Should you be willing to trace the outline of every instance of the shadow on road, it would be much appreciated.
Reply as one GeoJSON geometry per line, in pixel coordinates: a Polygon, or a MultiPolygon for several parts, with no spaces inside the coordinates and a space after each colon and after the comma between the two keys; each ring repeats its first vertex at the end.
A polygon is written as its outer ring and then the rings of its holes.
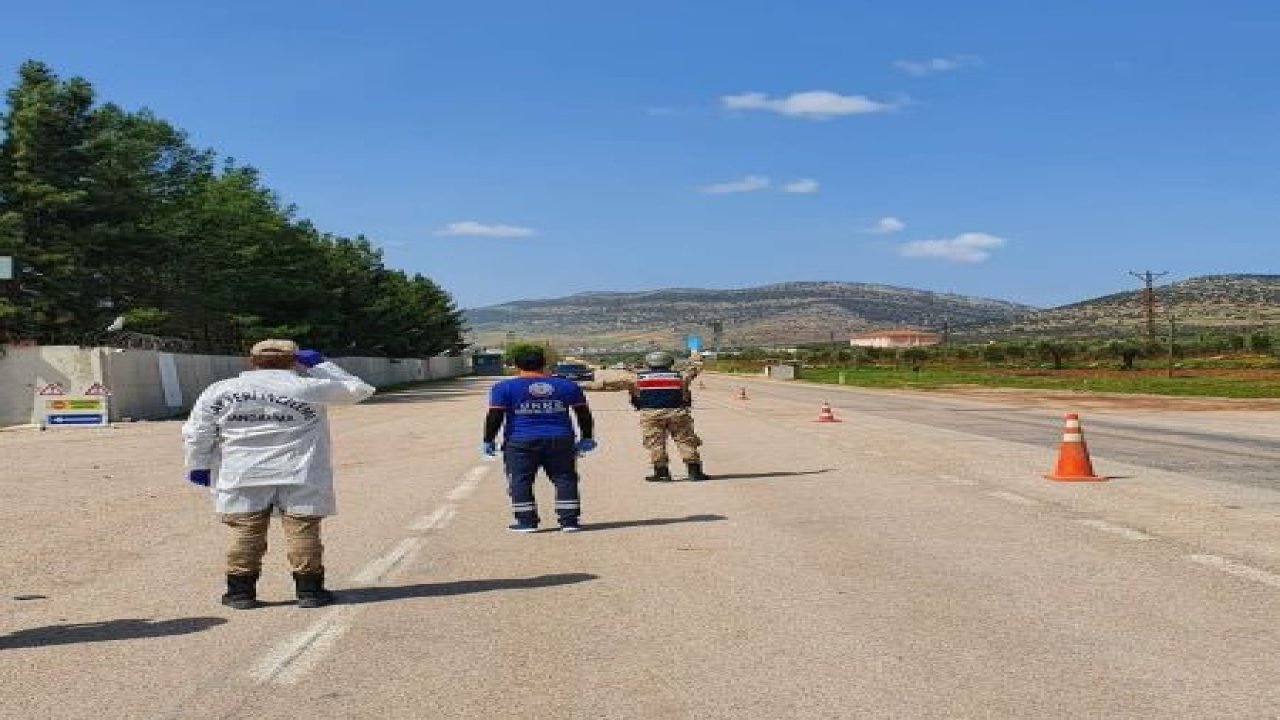
{"type": "Polygon", "coordinates": [[[676,518],[655,518],[636,520],[593,523],[583,523],[583,531],[599,531],[635,527],[657,526],[693,522],[710,522],[727,520],[726,516],[714,514],[702,514],[676,518]]]}
{"type": "Polygon", "coordinates": [[[805,471],[782,471],[759,473],[743,473],[714,475],[710,476],[709,480],[759,479],[800,476],[821,474],[834,471],[833,467],[824,469],[805,471]]]}
{"type": "Polygon", "coordinates": [[[340,604],[358,604],[430,597],[440,597],[497,591],[531,589],[572,584],[598,579],[597,575],[585,573],[565,573],[536,576],[528,578],[473,580],[388,587],[373,587],[338,590],[340,604]]]}
{"type": "Polygon", "coordinates": [[[225,618],[209,617],[195,617],[171,620],[157,621],[142,619],[124,619],[90,623],[55,625],[22,630],[0,637],[0,650],[148,638],[181,635],[203,631],[227,622],[225,618]]]}

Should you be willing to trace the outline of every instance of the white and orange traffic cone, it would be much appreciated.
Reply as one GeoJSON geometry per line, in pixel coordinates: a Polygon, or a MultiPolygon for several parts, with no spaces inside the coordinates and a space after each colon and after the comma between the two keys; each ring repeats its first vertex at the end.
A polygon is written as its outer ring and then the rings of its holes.
{"type": "Polygon", "coordinates": [[[1051,473],[1044,475],[1048,479],[1059,481],[1107,481],[1109,477],[1095,474],[1083,435],[1078,414],[1070,413],[1065,416],[1064,432],[1055,468],[1051,473]]]}
{"type": "Polygon", "coordinates": [[[744,387],[739,387],[736,397],[737,400],[748,400],[747,389],[744,387]]]}
{"type": "Polygon", "coordinates": [[[842,421],[835,417],[831,407],[825,400],[822,404],[818,417],[814,422],[827,423],[833,423],[840,422],[842,421]]]}

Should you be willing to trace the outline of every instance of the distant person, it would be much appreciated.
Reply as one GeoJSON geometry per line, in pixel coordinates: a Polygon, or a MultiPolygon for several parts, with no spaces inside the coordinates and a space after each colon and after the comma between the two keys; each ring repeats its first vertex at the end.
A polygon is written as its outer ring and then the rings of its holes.
{"type": "Polygon", "coordinates": [[[482,451],[487,456],[496,457],[498,432],[505,428],[502,450],[509,495],[515,522],[507,528],[514,532],[535,532],[540,524],[533,488],[538,469],[542,469],[555,488],[555,510],[561,532],[574,532],[580,529],[580,502],[577,456],[596,449],[598,443],[593,439],[594,421],[583,390],[574,382],[546,374],[546,355],[541,349],[532,348],[513,357],[519,375],[493,385],[489,397],[489,408],[484,425],[482,451]],[[571,411],[576,418],[580,439],[575,434],[571,411]]]}
{"type": "Polygon", "coordinates": [[[631,404],[640,414],[640,424],[643,446],[648,451],[654,472],[644,479],[651,482],[668,482],[673,480],[669,467],[667,444],[668,437],[673,441],[686,466],[689,481],[709,480],[703,469],[699,448],[702,443],[694,428],[690,382],[700,371],[700,364],[695,364],[683,373],[674,369],[675,359],[673,353],[657,351],[645,355],[645,369],[639,371],[629,387],[631,404]]]}
{"type": "Polygon", "coordinates": [[[280,514],[299,607],[312,608],[329,604],[335,598],[324,586],[323,547],[320,536],[321,519],[335,512],[329,429],[324,405],[358,403],[373,394],[374,388],[312,350],[300,350],[292,340],[263,340],[252,347],[248,360],[253,369],[209,386],[200,396],[183,428],[189,482],[213,488],[216,510],[233,534],[227,557],[227,589],[221,603],[238,610],[258,607],[256,589],[267,544],[268,523],[273,512],[280,514]]]}

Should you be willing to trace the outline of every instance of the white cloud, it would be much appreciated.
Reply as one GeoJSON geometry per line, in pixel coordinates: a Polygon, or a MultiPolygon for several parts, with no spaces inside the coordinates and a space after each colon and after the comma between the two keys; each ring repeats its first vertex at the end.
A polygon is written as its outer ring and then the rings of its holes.
{"type": "Polygon", "coordinates": [[[955,55],[957,56],[933,58],[924,60],[898,60],[894,62],[894,67],[903,72],[913,76],[920,77],[938,73],[955,71],[965,67],[974,67],[982,64],[981,58],[971,55],[955,55]]]}
{"type": "Polygon", "coordinates": [[[804,194],[815,193],[819,191],[820,185],[818,180],[807,178],[802,178],[787,183],[782,186],[782,191],[786,193],[799,194],[804,194]]]}
{"type": "Polygon", "coordinates": [[[894,217],[884,217],[877,221],[875,225],[865,231],[875,234],[889,234],[898,232],[906,228],[906,224],[902,221],[894,217]]]}
{"type": "Polygon", "coordinates": [[[450,223],[434,233],[439,236],[463,236],[501,238],[519,238],[535,236],[537,232],[531,228],[500,224],[486,224],[471,220],[450,223]]]}
{"type": "Polygon", "coordinates": [[[751,92],[721,97],[723,107],[732,110],[765,110],[789,116],[816,119],[826,119],[832,117],[886,112],[899,108],[901,103],[880,102],[861,95],[844,95],[822,90],[793,93],[788,97],[770,98],[765,93],[751,92]]]}
{"type": "Polygon", "coordinates": [[[1004,245],[1006,240],[986,233],[968,232],[949,239],[913,241],[903,244],[899,249],[900,254],[906,257],[932,258],[965,263],[981,263],[990,257],[990,251],[1004,245]]]}
{"type": "Polygon", "coordinates": [[[705,186],[699,188],[700,192],[711,194],[726,194],[752,192],[767,189],[772,184],[768,177],[757,175],[748,175],[738,179],[705,186]]]}

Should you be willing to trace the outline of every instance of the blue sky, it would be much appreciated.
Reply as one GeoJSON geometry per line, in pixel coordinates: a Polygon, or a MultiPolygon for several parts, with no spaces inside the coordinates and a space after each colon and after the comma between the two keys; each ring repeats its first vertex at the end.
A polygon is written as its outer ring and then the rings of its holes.
{"type": "Polygon", "coordinates": [[[798,279],[876,282],[1052,306],[1134,287],[1129,270],[1169,271],[1169,280],[1216,272],[1280,273],[1280,3],[1266,1],[1084,0],[1068,3],[925,0],[823,2],[728,0],[412,2],[91,2],[79,0],[6,6],[0,26],[0,66],[9,85],[19,62],[34,57],[94,83],[103,99],[151,110],[190,132],[193,142],[259,167],[267,183],[325,231],[367,235],[384,248],[388,264],[435,278],[465,307],[593,290],[747,286],[798,279]]]}

